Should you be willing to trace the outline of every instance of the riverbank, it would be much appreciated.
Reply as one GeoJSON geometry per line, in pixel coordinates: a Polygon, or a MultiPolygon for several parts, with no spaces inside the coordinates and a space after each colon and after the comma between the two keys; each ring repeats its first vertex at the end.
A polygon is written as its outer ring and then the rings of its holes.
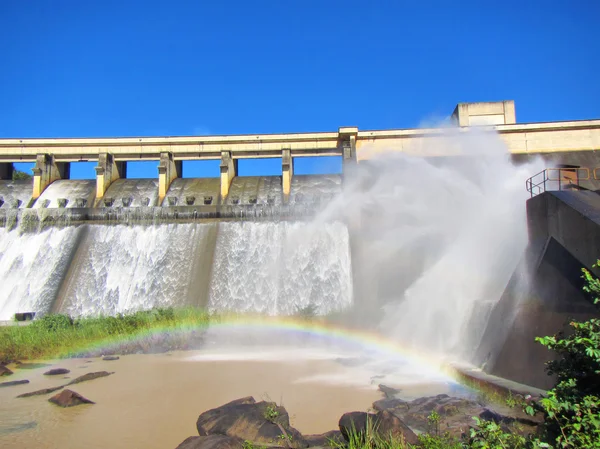
{"type": "Polygon", "coordinates": [[[18,360],[47,359],[70,357],[86,357],[103,355],[112,352],[123,354],[158,352],[182,349],[193,349],[199,347],[202,341],[202,334],[211,320],[219,319],[209,315],[205,310],[196,308],[178,309],[166,308],[140,312],[127,315],[73,319],[65,315],[48,315],[25,326],[0,326],[0,363],[18,360]]]}

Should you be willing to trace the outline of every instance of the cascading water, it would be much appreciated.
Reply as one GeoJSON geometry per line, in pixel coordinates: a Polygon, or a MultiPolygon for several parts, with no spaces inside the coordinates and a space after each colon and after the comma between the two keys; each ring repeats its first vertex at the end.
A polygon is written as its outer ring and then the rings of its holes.
{"type": "Polygon", "coordinates": [[[213,310],[231,310],[239,312],[258,312],[272,315],[296,313],[308,307],[314,308],[316,312],[322,314],[344,308],[352,304],[352,284],[348,229],[343,223],[336,222],[315,226],[309,223],[295,222],[236,222],[220,224],[210,291],[209,307],[213,310]]]}
{"type": "MultiPolygon", "coordinates": [[[[525,248],[527,241],[524,179],[539,170],[532,164],[515,167],[505,147],[496,135],[475,131],[461,133],[449,131],[426,149],[415,148],[420,155],[430,149],[439,154],[448,153],[453,157],[441,159],[416,157],[381,150],[367,163],[359,165],[348,178],[345,190],[317,220],[324,221],[342,217],[351,225],[354,272],[358,273],[356,302],[382,311],[374,317],[383,332],[405,345],[446,357],[468,358],[480,340],[492,307],[500,297],[525,248]]],[[[364,155],[370,148],[363,148],[364,155]]]]}
{"type": "Polygon", "coordinates": [[[65,272],[75,250],[81,228],[70,227],[61,229],[57,228],[49,228],[37,233],[23,232],[19,229],[9,230],[0,227],[0,277],[1,281],[0,296],[0,320],[11,320],[16,312],[28,312],[47,313],[50,309],[60,287],[65,272]]]}
{"type": "MultiPolygon", "coordinates": [[[[210,271],[215,229],[215,224],[165,224],[149,226],[136,225],[132,226],[120,225],[113,226],[99,225],[89,226],[89,232],[82,242],[61,293],[61,300],[57,307],[59,311],[75,316],[104,314],[111,315],[156,307],[183,306],[187,305],[204,306],[206,295],[202,285],[196,286],[195,281],[210,271]]],[[[204,285],[209,276],[205,276],[204,285]]]]}

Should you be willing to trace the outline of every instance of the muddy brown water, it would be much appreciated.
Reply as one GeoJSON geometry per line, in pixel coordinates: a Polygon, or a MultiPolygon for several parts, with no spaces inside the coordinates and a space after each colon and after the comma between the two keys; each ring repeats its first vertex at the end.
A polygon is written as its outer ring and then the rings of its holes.
{"type": "MultiPolygon", "coordinates": [[[[377,389],[377,379],[370,379],[363,373],[358,381],[346,382],[357,369],[324,359],[284,360],[194,359],[196,352],[187,351],[163,354],[122,356],[118,361],[104,361],[98,358],[52,361],[52,367],[68,368],[72,372],[64,376],[43,376],[50,367],[22,370],[14,368],[15,374],[2,380],[29,379],[29,384],[0,389],[0,448],[73,448],[174,448],[188,436],[197,435],[195,423],[200,413],[241,397],[251,395],[258,400],[269,399],[285,406],[290,415],[292,424],[304,434],[319,433],[337,428],[339,417],[345,412],[357,410],[367,411],[382,395],[377,389]],[[86,372],[115,371],[113,375],[68,387],[97,403],[63,409],[46,401],[52,394],[27,398],[15,398],[20,394],[64,384],[86,372]]],[[[435,394],[447,391],[448,385],[415,384],[411,386],[412,395],[435,394]]]]}

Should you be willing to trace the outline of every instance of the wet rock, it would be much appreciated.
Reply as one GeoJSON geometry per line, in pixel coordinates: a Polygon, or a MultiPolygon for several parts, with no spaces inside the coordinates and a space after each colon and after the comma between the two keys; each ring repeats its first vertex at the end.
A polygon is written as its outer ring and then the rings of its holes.
{"type": "Polygon", "coordinates": [[[29,422],[21,423],[22,424],[10,425],[0,423],[0,435],[4,435],[8,434],[17,433],[37,427],[37,422],[33,421],[29,422]]]}
{"type": "Polygon", "coordinates": [[[368,427],[373,425],[376,415],[371,413],[361,412],[350,412],[343,414],[339,421],[339,428],[344,440],[349,441],[349,435],[354,432],[363,434],[368,427]]]}
{"type": "Polygon", "coordinates": [[[94,404],[94,402],[69,389],[65,389],[60,393],[50,398],[48,401],[52,403],[61,407],[70,407],[85,404],[94,404]]]}
{"type": "Polygon", "coordinates": [[[10,369],[3,365],[0,365],[0,377],[2,376],[6,376],[14,374],[13,373],[10,369]]]}
{"type": "Polygon", "coordinates": [[[0,383],[0,387],[7,387],[25,384],[29,384],[29,380],[19,380],[17,381],[12,381],[4,382],[0,383]]]}
{"type": "Polygon", "coordinates": [[[526,435],[535,432],[538,424],[533,420],[516,408],[510,410],[509,414],[500,413],[475,401],[462,398],[451,397],[445,394],[441,394],[436,396],[419,398],[413,401],[404,401],[397,399],[385,399],[375,402],[373,406],[380,414],[384,411],[398,418],[413,431],[422,432],[432,431],[428,419],[432,412],[438,413],[440,417],[440,431],[447,432],[452,436],[457,437],[467,433],[474,424],[473,417],[478,417],[504,424],[506,429],[526,435]]]}
{"type": "Polygon", "coordinates": [[[314,446],[323,447],[332,447],[331,442],[340,443],[340,444],[344,442],[344,438],[342,434],[339,430],[333,430],[320,434],[308,435],[304,436],[310,447],[316,447],[314,446]]]}
{"type": "Polygon", "coordinates": [[[61,375],[70,373],[70,370],[63,368],[54,368],[44,373],[44,375],[50,376],[57,375],[61,375]]]}
{"type": "Polygon", "coordinates": [[[211,435],[209,436],[192,436],[183,441],[176,449],[240,449],[243,447],[243,443],[240,439],[221,435],[211,435]]]}
{"type": "Polygon", "coordinates": [[[86,374],[78,377],[74,379],[65,385],[71,385],[76,384],[94,379],[108,376],[115,373],[105,371],[101,371],[99,372],[88,373],[86,374]]]}
{"type": "Polygon", "coordinates": [[[20,369],[36,369],[49,367],[51,366],[50,364],[38,363],[29,363],[17,362],[17,368],[20,369]]]}
{"type": "Polygon", "coordinates": [[[384,395],[386,399],[394,399],[399,392],[400,394],[400,390],[381,384],[379,384],[378,387],[379,391],[381,391],[384,395]]]}
{"type": "Polygon", "coordinates": [[[346,441],[350,441],[350,434],[354,432],[357,434],[363,434],[368,430],[377,434],[385,438],[391,436],[397,440],[414,445],[419,443],[418,437],[401,419],[387,411],[383,410],[376,414],[361,412],[353,412],[344,414],[340,419],[339,424],[341,434],[346,441]]]}
{"type": "Polygon", "coordinates": [[[118,360],[121,358],[118,356],[114,356],[110,355],[112,356],[105,356],[101,359],[104,361],[113,361],[118,360]]]}
{"type": "Polygon", "coordinates": [[[34,396],[43,395],[51,393],[59,390],[65,388],[62,386],[57,386],[59,387],[48,388],[22,394],[17,396],[17,398],[24,398],[34,396]]]}
{"type": "Polygon", "coordinates": [[[284,408],[272,402],[256,402],[253,397],[245,397],[208,411],[201,414],[197,421],[197,428],[200,436],[215,435],[224,435],[251,441],[259,445],[277,446],[301,448],[308,447],[308,443],[298,431],[290,426],[288,413],[284,408]]]}
{"type": "Polygon", "coordinates": [[[419,445],[419,440],[416,434],[398,417],[387,411],[381,411],[376,415],[375,422],[376,430],[378,434],[384,437],[392,436],[396,441],[402,441],[411,445],[419,445]]]}

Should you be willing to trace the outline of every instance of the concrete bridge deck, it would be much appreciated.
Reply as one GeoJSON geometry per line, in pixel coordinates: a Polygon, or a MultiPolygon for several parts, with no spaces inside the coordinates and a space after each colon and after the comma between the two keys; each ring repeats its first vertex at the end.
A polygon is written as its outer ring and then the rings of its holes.
{"type": "Polygon", "coordinates": [[[454,156],[460,154],[460,145],[451,135],[465,133],[475,128],[497,133],[516,159],[538,155],[542,155],[553,162],[578,166],[581,158],[587,166],[594,165],[596,150],[600,150],[600,120],[590,120],[516,124],[514,101],[487,103],[463,103],[458,105],[452,115],[452,122],[456,125],[453,129],[432,128],[362,131],[355,127],[342,127],[335,132],[217,136],[104,138],[28,139],[0,139],[0,179],[12,179],[12,164],[18,162],[35,162],[32,191],[32,198],[37,199],[48,185],[57,179],[69,179],[69,163],[80,161],[97,161],[96,201],[100,201],[111,183],[117,179],[126,177],[126,161],[159,160],[158,173],[158,191],[159,205],[163,202],[172,181],[181,176],[182,161],[214,159],[220,160],[220,195],[223,202],[227,197],[232,180],[237,174],[237,163],[239,159],[277,157],[282,158],[282,191],[285,199],[289,198],[293,174],[294,159],[299,157],[322,156],[342,156],[344,171],[348,164],[369,159],[384,151],[398,152],[425,157],[454,156]]]}

